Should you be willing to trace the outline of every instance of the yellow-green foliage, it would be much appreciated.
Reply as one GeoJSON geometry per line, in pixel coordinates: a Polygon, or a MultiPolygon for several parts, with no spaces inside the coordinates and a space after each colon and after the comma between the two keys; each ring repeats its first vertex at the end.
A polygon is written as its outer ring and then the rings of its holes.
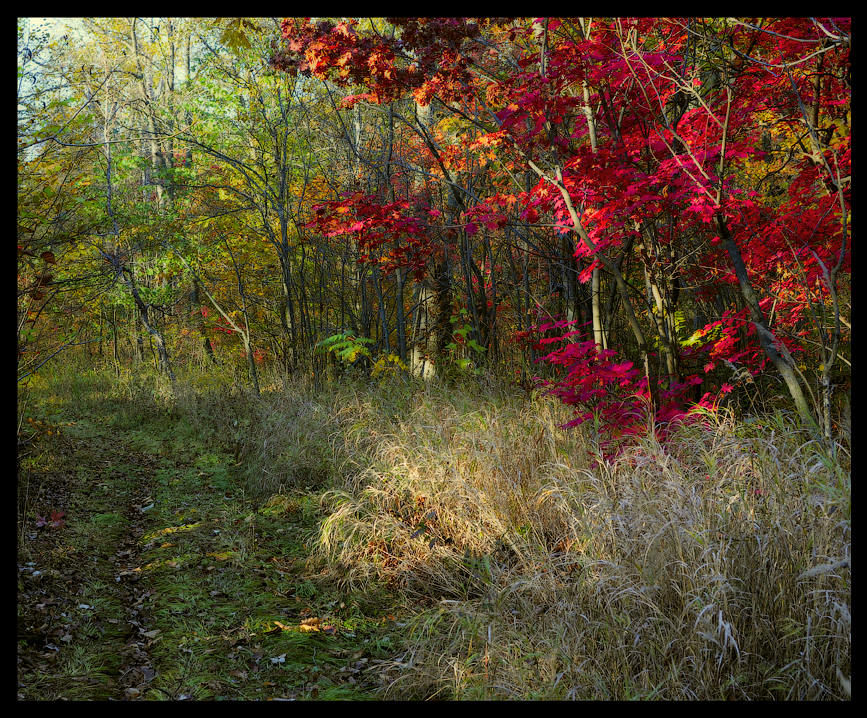
{"type": "Polygon", "coordinates": [[[380,356],[375,363],[371,371],[371,377],[379,379],[381,381],[392,379],[401,374],[401,372],[407,372],[408,368],[404,362],[395,354],[388,353],[380,356]]]}
{"type": "Polygon", "coordinates": [[[339,333],[328,337],[317,344],[315,348],[316,352],[329,353],[333,353],[342,363],[351,364],[360,356],[371,357],[370,350],[364,345],[369,345],[373,343],[372,339],[364,337],[356,337],[352,335],[344,333],[339,333]]]}

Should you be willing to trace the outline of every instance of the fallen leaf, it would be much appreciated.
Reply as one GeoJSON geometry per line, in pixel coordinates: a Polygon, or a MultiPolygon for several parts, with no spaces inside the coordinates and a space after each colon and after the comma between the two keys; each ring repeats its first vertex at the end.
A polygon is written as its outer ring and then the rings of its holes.
{"type": "Polygon", "coordinates": [[[160,631],[159,629],[155,629],[150,631],[144,632],[141,634],[148,639],[152,639],[156,638],[160,631]]]}
{"type": "Polygon", "coordinates": [[[154,595],[154,593],[150,591],[147,591],[140,596],[139,596],[133,605],[137,607],[145,600],[150,597],[154,595]]]}

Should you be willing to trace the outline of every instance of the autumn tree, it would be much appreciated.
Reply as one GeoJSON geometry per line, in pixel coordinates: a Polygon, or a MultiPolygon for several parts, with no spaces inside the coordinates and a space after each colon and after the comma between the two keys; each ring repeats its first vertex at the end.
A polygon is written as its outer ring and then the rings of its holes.
{"type": "MultiPolygon", "coordinates": [[[[817,424],[804,393],[810,384],[798,370],[793,325],[772,331],[765,309],[779,292],[768,273],[750,276],[750,264],[764,253],[757,242],[785,224],[789,253],[775,252],[777,270],[795,258],[802,283],[828,298],[802,300],[815,316],[835,317],[833,334],[820,341],[825,359],[838,356],[841,336],[836,282],[846,264],[848,223],[848,136],[844,121],[848,105],[848,20],[727,21],[632,19],[539,19],[529,23],[463,19],[392,19],[399,33],[368,32],[355,21],[284,21],[284,44],[275,54],[273,64],[290,73],[310,74],[349,89],[362,86],[343,101],[386,103],[411,94],[422,107],[436,99],[446,111],[482,131],[475,144],[498,148],[501,163],[531,171],[538,180],[519,194],[531,225],[547,214],[562,234],[576,236],[574,257],[591,263],[577,278],[592,281],[594,352],[573,341],[555,357],[561,363],[570,355],[580,364],[607,351],[612,330],[602,320],[598,270],[604,270],[642,366],[641,374],[628,379],[628,363],[614,374],[643,394],[660,420],[676,417],[691,385],[702,384],[717,361],[706,362],[701,373],[683,365],[707,356],[757,375],[767,362],[774,367],[806,425],[817,424]],[[801,235],[792,243],[793,218],[742,180],[748,160],[762,154],[763,129],[771,118],[779,126],[795,122],[803,128],[796,140],[807,159],[790,186],[798,191],[798,212],[815,206],[814,219],[800,223],[801,235]],[[703,262],[721,276],[710,292],[736,286],[737,303],[694,332],[684,353],[678,307],[703,262]],[[493,33],[504,27],[507,51],[490,46],[483,29],[493,33]],[[820,231],[821,223],[830,221],[836,229],[820,231]],[[821,204],[817,191],[835,199],[821,204]]],[[[427,148],[441,167],[456,204],[446,223],[463,234],[477,230],[476,216],[496,227],[510,222],[497,191],[468,207],[469,188],[459,190],[442,158],[448,152],[457,156],[466,144],[441,149],[427,136],[427,148]]],[[[730,389],[726,383],[701,398],[711,405],[730,389]]],[[[570,399],[580,404],[600,396],[594,391],[570,399]]],[[[768,172],[783,172],[791,157],[768,172]]]]}

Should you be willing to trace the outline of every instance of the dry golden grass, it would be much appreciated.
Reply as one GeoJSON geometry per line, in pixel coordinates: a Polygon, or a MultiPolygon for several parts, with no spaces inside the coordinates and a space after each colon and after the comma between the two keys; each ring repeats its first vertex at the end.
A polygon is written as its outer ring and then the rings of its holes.
{"type": "Polygon", "coordinates": [[[838,448],[836,464],[815,444],[803,442],[782,415],[750,423],[721,419],[681,428],[664,448],[651,439],[636,443],[609,465],[597,458],[586,433],[558,429],[569,414],[548,399],[430,385],[416,390],[342,388],[330,396],[328,441],[340,458],[340,479],[324,499],[328,513],[317,548],[343,582],[357,589],[376,576],[428,606],[408,627],[414,648],[389,673],[389,697],[497,698],[830,699],[847,697],[844,683],[850,674],[850,483],[845,447],[838,448]]]}
{"type": "Polygon", "coordinates": [[[179,398],[187,414],[234,445],[251,493],[265,497],[291,487],[320,487],[324,513],[313,556],[349,590],[363,591],[382,580],[404,594],[415,615],[404,627],[411,649],[394,660],[382,678],[385,697],[468,699],[848,699],[851,657],[850,488],[848,445],[838,445],[834,458],[798,433],[783,413],[748,421],[714,417],[679,429],[663,447],[651,438],[636,442],[610,464],[599,459],[588,425],[567,432],[558,427],[570,418],[568,409],[547,398],[515,393],[493,386],[442,387],[436,383],[345,383],[318,389],[301,381],[283,386],[275,379],[261,397],[218,389],[179,398]]]}

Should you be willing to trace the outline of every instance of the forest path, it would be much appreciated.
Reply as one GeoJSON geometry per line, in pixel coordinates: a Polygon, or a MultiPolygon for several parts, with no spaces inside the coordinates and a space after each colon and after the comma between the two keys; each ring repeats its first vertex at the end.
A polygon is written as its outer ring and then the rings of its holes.
{"type": "Polygon", "coordinates": [[[18,615],[18,698],[25,700],[209,700],[374,699],[378,669],[389,663],[398,629],[387,593],[364,597],[340,593],[307,559],[318,521],[318,495],[298,492],[254,503],[243,494],[232,457],[218,446],[207,446],[183,418],[156,409],[134,412],[117,400],[41,402],[28,411],[33,438],[19,454],[18,615]]]}

